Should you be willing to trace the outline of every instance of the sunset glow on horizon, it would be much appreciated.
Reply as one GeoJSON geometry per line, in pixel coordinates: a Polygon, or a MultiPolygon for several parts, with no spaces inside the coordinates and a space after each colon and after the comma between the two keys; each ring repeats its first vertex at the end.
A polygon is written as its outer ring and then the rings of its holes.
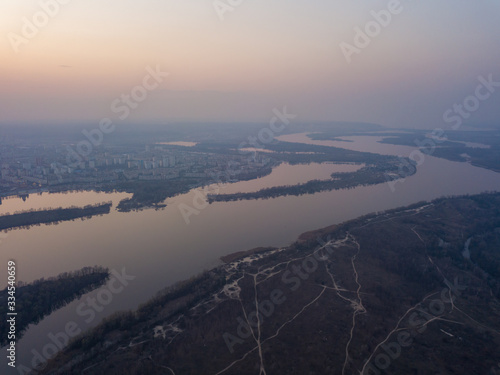
{"type": "MultiPolygon", "coordinates": [[[[141,82],[148,66],[159,66],[170,75],[148,98],[147,102],[126,121],[133,123],[166,121],[260,121],[266,119],[272,107],[287,104],[304,121],[367,121],[395,127],[432,127],[440,125],[442,113],[457,100],[474,90],[478,76],[491,74],[500,82],[500,4],[492,0],[475,3],[447,0],[437,1],[400,1],[401,12],[393,15],[389,23],[348,63],[339,45],[343,42],[354,44],[355,28],[363,29],[374,18],[371,13],[387,9],[391,1],[335,2],[297,0],[289,1],[244,1],[220,17],[212,0],[190,2],[147,0],[141,2],[112,0],[106,1],[6,0],[0,6],[0,124],[49,122],[60,123],[92,122],[106,114],[112,101],[141,82]],[[40,4],[53,4],[49,13],[40,4]],[[48,14],[46,23],[40,13],[48,14]],[[27,37],[26,31],[32,31],[33,37],[27,37]]],[[[488,102],[477,112],[476,121],[493,122],[499,117],[496,103],[488,102]]]]}

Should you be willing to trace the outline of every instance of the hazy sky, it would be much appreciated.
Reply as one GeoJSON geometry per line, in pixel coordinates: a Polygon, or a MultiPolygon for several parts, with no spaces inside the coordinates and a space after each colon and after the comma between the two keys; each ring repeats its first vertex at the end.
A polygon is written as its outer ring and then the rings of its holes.
{"type": "MultiPolygon", "coordinates": [[[[96,123],[103,117],[133,123],[179,121],[263,121],[272,117],[272,108],[286,105],[301,121],[336,120],[363,121],[398,127],[447,127],[441,118],[447,109],[475,92],[479,76],[493,75],[494,80],[500,82],[500,2],[496,0],[465,1],[455,0],[401,0],[401,13],[392,15],[392,20],[348,63],[340,47],[342,42],[354,45],[355,27],[363,28],[374,18],[369,12],[386,9],[391,1],[315,0],[244,0],[220,17],[213,4],[228,4],[230,0],[61,0],[62,5],[55,0],[0,0],[0,124],[21,122],[96,123]],[[142,84],[148,66],[170,73],[158,87],[147,92],[147,97],[122,120],[111,108],[112,104],[142,84]],[[43,12],[42,4],[53,4],[43,12]],[[26,22],[35,23],[35,31],[26,22]]],[[[467,120],[475,123],[500,123],[500,86],[486,101],[467,120]]]]}

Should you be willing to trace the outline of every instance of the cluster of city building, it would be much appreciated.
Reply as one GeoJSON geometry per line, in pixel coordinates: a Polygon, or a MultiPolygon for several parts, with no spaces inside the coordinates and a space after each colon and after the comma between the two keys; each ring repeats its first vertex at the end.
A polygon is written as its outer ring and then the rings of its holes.
{"type": "Polygon", "coordinates": [[[69,162],[67,150],[62,145],[39,145],[35,147],[22,145],[0,145],[0,195],[4,196],[30,190],[34,191],[46,187],[59,187],[64,188],[64,185],[92,185],[122,181],[137,180],[168,180],[180,178],[200,178],[217,176],[229,169],[236,169],[245,172],[250,172],[258,170],[266,165],[267,161],[258,155],[252,159],[245,155],[237,153],[217,153],[203,152],[187,147],[174,147],[166,145],[118,146],[103,146],[99,149],[94,150],[92,154],[78,162],[69,162]]]}

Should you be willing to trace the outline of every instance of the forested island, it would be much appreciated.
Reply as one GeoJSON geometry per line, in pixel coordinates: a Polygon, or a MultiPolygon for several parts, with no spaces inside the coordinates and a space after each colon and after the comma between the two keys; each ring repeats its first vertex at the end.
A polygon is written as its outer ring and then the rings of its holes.
{"type": "Polygon", "coordinates": [[[77,219],[78,218],[89,218],[96,215],[108,214],[112,205],[112,202],[106,202],[93,205],[89,205],[82,207],[75,207],[51,209],[33,210],[0,216],[0,230],[7,230],[17,228],[28,228],[35,225],[46,224],[50,224],[77,219]]]}
{"type": "Polygon", "coordinates": [[[225,194],[210,194],[206,197],[209,203],[215,202],[273,198],[281,196],[311,194],[324,191],[344,189],[395,181],[401,178],[405,178],[415,174],[417,170],[414,162],[407,158],[342,149],[336,147],[279,141],[265,147],[273,152],[270,157],[274,160],[291,164],[321,163],[325,162],[363,164],[364,166],[355,172],[339,173],[334,173],[331,180],[314,180],[295,185],[279,186],[262,189],[256,192],[225,194]]]}
{"type": "MultiPolygon", "coordinates": [[[[374,166],[367,166],[362,168],[355,172],[333,173],[331,180],[313,180],[302,184],[281,186],[262,189],[256,192],[224,194],[209,194],[207,197],[209,203],[216,202],[224,202],[241,200],[264,199],[275,198],[281,196],[293,195],[296,196],[307,194],[313,194],[318,192],[342,189],[347,189],[362,186],[373,185],[393,180],[393,176],[399,176],[398,163],[381,163],[374,166]]],[[[405,173],[404,178],[415,173],[416,167],[405,173]]]]}
{"type": "MultiPolygon", "coordinates": [[[[36,324],[46,316],[84,294],[103,285],[108,278],[110,274],[108,269],[98,266],[86,267],[76,271],[62,273],[55,277],[51,277],[47,279],[42,278],[31,283],[26,284],[19,282],[15,290],[15,311],[17,311],[16,320],[16,341],[22,337],[23,332],[29,324],[36,324]]],[[[8,305],[7,303],[8,289],[0,290],[0,316],[6,317],[8,305]]],[[[0,321],[0,346],[7,344],[7,338],[8,324],[6,318],[0,321]]]]}

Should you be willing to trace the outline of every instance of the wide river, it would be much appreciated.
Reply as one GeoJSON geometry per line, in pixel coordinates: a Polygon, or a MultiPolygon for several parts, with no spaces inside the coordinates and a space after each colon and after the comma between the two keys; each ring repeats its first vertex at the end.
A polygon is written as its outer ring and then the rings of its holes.
{"type": "MultiPolygon", "coordinates": [[[[261,246],[283,246],[291,243],[303,232],[342,222],[366,214],[444,196],[500,190],[500,174],[465,163],[453,162],[427,156],[417,173],[401,183],[396,183],[394,191],[385,183],[374,186],[319,193],[312,195],[280,197],[275,199],[214,203],[205,207],[196,190],[167,200],[165,210],[147,210],[122,214],[113,209],[110,214],[83,221],[79,220],[48,226],[44,225],[0,234],[0,265],[5,268],[9,258],[17,261],[17,279],[27,282],[92,265],[105,266],[134,277],[122,291],[114,294],[105,307],[90,308],[85,301],[109,286],[107,285],[84,296],[52,314],[35,326],[31,325],[17,345],[17,365],[30,366],[37,354],[48,355],[53,347],[50,336],[64,332],[67,322],[74,322],[78,328],[83,330],[96,325],[105,317],[119,310],[134,309],[165,287],[220,264],[220,257],[230,253],[261,246]],[[179,207],[191,207],[197,211],[186,220],[179,207]],[[90,313],[81,313],[90,309],[94,311],[96,317],[89,322],[90,313]]],[[[209,187],[221,192],[254,191],[264,187],[298,183],[317,178],[325,179],[334,171],[351,171],[359,167],[351,165],[319,164],[293,166],[282,164],[270,175],[257,180],[209,187]]],[[[64,194],[49,194],[33,195],[24,201],[19,198],[5,199],[0,206],[0,214],[23,209],[79,205],[111,200],[115,205],[128,194],[100,194],[92,192],[75,192],[64,194]]],[[[348,149],[394,155],[407,156],[415,149],[411,147],[380,144],[377,137],[365,136],[349,137],[353,142],[331,141],[312,141],[304,134],[279,136],[279,140],[334,146],[348,149]]],[[[2,371],[7,368],[4,348],[0,363],[2,371]]],[[[0,280],[0,287],[5,287],[7,280],[0,280]]],[[[12,373],[23,373],[19,368],[12,373]]]]}

